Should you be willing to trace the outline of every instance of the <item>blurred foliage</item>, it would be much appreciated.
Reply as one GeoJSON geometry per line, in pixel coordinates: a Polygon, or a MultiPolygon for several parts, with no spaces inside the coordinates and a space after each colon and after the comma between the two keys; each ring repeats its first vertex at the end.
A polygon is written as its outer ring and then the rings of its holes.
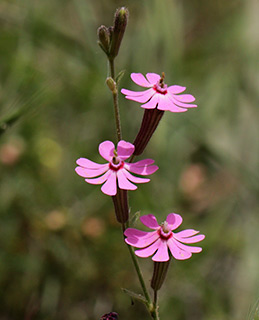
{"type": "MultiPolygon", "coordinates": [[[[123,320],[148,318],[147,312],[140,303],[131,304],[130,298],[121,291],[121,287],[140,292],[128,253],[123,243],[119,225],[115,220],[111,200],[100,192],[100,187],[86,184],[74,171],[76,158],[83,156],[99,162],[98,144],[106,139],[115,140],[115,133],[111,95],[105,84],[107,64],[103,53],[97,45],[96,30],[102,24],[111,25],[113,13],[118,6],[127,5],[130,11],[130,20],[117,62],[117,71],[126,70],[120,86],[131,89],[136,89],[129,76],[131,72],[166,72],[166,83],[183,85],[197,98],[198,108],[183,114],[166,114],[143,156],[154,158],[161,169],[152,177],[152,182],[138,187],[138,192],[130,192],[131,212],[154,213],[162,222],[168,213],[173,211],[184,215],[183,228],[194,227],[206,235],[202,253],[187,261],[173,261],[160,295],[160,311],[162,320],[232,320],[257,319],[258,315],[248,312],[259,296],[258,181],[259,146],[258,141],[258,63],[259,37],[258,2],[254,0],[207,1],[203,0],[124,0],[61,0],[0,0],[0,149],[0,320],[36,319],[89,320],[99,319],[102,314],[115,310],[123,320]]],[[[124,139],[132,142],[139,127],[143,111],[138,104],[120,97],[121,113],[124,139]]],[[[152,267],[150,259],[141,259],[147,283],[151,279],[152,267]]]]}

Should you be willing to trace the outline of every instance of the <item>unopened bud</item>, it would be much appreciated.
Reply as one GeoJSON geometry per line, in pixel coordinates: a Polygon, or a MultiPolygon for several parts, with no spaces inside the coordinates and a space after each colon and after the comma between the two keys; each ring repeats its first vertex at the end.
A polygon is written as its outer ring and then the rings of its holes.
{"type": "Polygon", "coordinates": [[[109,26],[108,29],[109,34],[110,38],[110,43],[111,43],[113,35],[114,27],[113,26],[109,26]]]}
{"type": "Polygon", "coordinates": [[[108,28],[103,25],[98,28],[97,33],[99,41],[98,42],[99,45],[102,49],[107,55],[109,54],[110,38],[110,33],[108,28]]]}
{"type": "Polygon", "coordinates": [[[117,89],[116,82],[110,77],[109,76],[106,80],[106,83],[109,88],[112,92],[113,93],[117,93],[117,89]]]}
{"type": "Polygon", "coordinates": [[[128,8],[122,7],[118,9],[117,8],[114,18],[113,34],[112,37],[110,51],[110,58],[115,58],[118,54],[121,42],[127,25],[129,14],[128,8]]]}

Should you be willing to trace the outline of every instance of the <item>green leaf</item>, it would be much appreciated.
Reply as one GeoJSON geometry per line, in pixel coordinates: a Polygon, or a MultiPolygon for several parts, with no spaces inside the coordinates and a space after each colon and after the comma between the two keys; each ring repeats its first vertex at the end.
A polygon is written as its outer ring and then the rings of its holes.
{"type": "Polygon", "coordinates": [[[146,305],[148,305],[148,303],[144,296],[141,295],[124,288],[122,288],[122,291],[128,295],[134,300],[140,301],[141,302],[145,304],[146,305]]]}

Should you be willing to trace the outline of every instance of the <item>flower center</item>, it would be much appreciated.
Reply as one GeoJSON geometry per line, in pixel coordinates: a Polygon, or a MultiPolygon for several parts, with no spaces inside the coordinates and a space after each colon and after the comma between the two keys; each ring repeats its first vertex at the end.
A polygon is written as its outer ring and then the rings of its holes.
{"type": "Polygon", "coordinates": [[[159,231],[160,231],[159,234],[160,232],[160,237],[164,239],[167,239],[172,237],[172,233],[167,221],[164,221],[161,225],[161,227],[159,231]]]}
{"type": "Polygon", "coordinates": [[[121,160],[118,156],[116,151],[114,149],[114,155],[111,162],[109,164],[109,168],[114,171],[117,171],[124,167],[124,162],[122,161],[121,160]]]}
{"type": "Polygon", "coordinates": [[[162,75],[160,79],[153,87],[153,88],[157,93],[164,94],[164,96],[167,92],[167,86],[164,82],[165,75],[163,71],[162,74],[162,75]]]}

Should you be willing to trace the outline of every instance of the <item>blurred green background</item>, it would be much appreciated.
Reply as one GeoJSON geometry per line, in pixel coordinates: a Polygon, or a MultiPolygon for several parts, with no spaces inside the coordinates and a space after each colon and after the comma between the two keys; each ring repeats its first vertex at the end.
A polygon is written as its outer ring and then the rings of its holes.
{"type": "MultiPolygon", "coordinates": [[[[166,83],[183,85],[197,100],[198,108],[182,114],[166,113],[142,158],[153,157],[161,169],[152,176],[151,183],[139,186],[138,192],[130,192],[131,212],[152,213],[162,222],[170,211],[180,213],[184,218],[183,228],[196,228],[207,236],[202,245],[204,252],[187,261],[173,261],[166,282],[160,291],[160,308],[161,320],[232,320],[257,319],[252,308],[259,296],[258,179],[259,148],[258,139],[258,61],[259,37],[258,2],[254,0],[142,0],[61,0],[1,0],[0,5],[0,268],[0,320],[36,319],[97,320],[102,314],[112,311],[118,312],[121,320],[149,319],[145,307],[136,302],[133,306],[128,296],[121,292],[122,287],[141,292],[127,250],[123,242],[119,224],[115,221],[111,199],[102,193],[99,186],[88,185],[74,171],[76,158],[86,157],[98,162],[103,162],[97,151],[99,143],[107,139],[115,141],[115,130],[111,95],[105,84],[107,73],[107,63],[103,53],[97,44],[96,31],[101,24],[111,25],[115,9],[125,4],[130,10],[130,20],[116,64],[116,71],[126,70],[121,86],[132,90],[139,89],[130,79],[130,72],[166,72],[166,83]]],[[[125,99],[120,94],[120,104],[124,139],[132,142],[138,130],[143,112],[137,103],[125,99]]],[[[152,274],[151,259],[139,259],[148,284],[152,274]]]]}

